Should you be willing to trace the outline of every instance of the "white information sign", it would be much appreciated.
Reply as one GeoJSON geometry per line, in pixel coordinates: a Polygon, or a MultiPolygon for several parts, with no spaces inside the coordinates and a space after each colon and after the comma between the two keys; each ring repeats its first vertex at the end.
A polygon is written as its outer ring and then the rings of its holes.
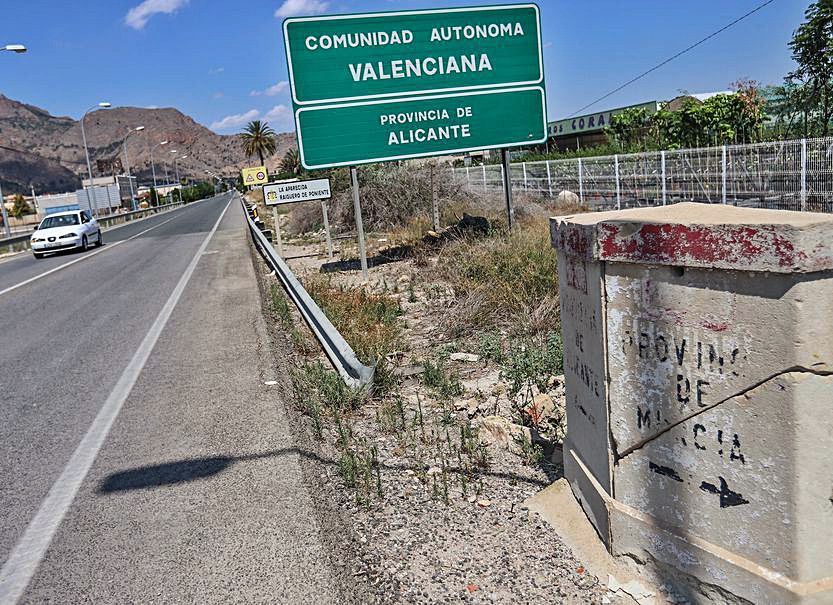
{"type": "Polygon", "coordinates": [[[318,179],[301,181],[295,181],[265,185],[263,188],[265,205],[270,206],[314,200],[327,199],[331,197],[330,184],[330,180],[326,178],[322,179],[318,179]]]}

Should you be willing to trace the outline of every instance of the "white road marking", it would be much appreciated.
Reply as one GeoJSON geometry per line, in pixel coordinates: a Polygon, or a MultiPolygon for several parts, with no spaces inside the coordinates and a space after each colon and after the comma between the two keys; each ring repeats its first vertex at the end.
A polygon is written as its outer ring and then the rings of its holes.
{"type": "Polygon", "coordinates": [[[153,226],[123,240],[118,241],[100,248],[95,251],[58,266],[43,273],[23,281],[0,291],[0,296],[10,292],[72,265],[95,256],[105,251],[110,250],[124,243],[141,236],[150,231],[166,224],[182,216],[182,213],[177,215],[163,222],[153,226]]]}
{"type": "Polygon", "coordinates": [[[100,450],[117,416],[135,384],[157,341],[188,283],[200,259],[231,203],[233,196],[226,205],[213,227],[205,238],[157,317],[120,377],[85,435],[59,477],[52,486],[37,512],[0,571],[0,602],[4,605],[14,605],[24,593],[100,450]]]}

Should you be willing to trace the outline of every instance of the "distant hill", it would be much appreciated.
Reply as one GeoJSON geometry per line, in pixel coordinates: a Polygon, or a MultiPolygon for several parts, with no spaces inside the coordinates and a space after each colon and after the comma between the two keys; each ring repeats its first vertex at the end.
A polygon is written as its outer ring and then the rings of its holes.
{"type": "MultiPolygon", "coordinates": [[[[104,166],[123,161],[122,141],[127,132],[138,126],[145,126],[145,130],[130,137],[128,147],[131,171],[143,183],[151,181],[151,166],[147,143],[169,140],[170,144],[154,149],[154,160],[158,180],[164,181],[166,162],[169,173],[173,170],[170,149],[177,149],[177,156],[188,155],[186,159],[179,162],[180,177],[204,180],[206,169],[225,176],[235,176],[241,167],[256,163],[255,159],[247,159],[236,135],[218,135],[174,108],[151,109],[127,107],[119,107],[89,113],[85,125],[94,176],[101,176],[112,173],[113,168],[98,170],[99,160],[104,166]]],[[[0,94],[0,181],[4,194],[29,191],[32,184],[38,193],[51,193],[72,190],[80,186],[81,180],[87,173],[79,122],[71,118],[53,116],[43,109],[12,100],[0,94]]],[[[286,151],[296,145],[294,132],[279,134],[276,154],[266,161],[270,171],[275,169],[286,151]]]]}

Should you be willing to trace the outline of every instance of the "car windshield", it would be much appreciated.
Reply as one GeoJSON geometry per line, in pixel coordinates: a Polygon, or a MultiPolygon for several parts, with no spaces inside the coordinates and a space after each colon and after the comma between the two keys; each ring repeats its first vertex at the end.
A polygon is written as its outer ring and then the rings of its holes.
{"type": "Polygon", "coordinates": [[[63,215],[47,217],[43,220],[38,229],[46,229],[70,226],[79,224],[79,216],[75,213],[70,215],[63,215]]]}

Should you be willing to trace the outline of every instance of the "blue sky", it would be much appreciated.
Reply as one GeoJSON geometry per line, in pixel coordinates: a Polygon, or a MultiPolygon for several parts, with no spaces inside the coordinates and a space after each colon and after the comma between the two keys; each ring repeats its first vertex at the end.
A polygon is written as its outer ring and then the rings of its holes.
{"type": "MultiPolygon", "coordinates": [[[[7,0],[0,3],[0,44],[23,43],[31,49],[25,54],[0,53],[0,94],[45,108],[54,114],[77,117],[98,101],[111,101],[114,106],[175,107],[220,133],[238,132],[241,123],[256,117],[268,119],[278,131],[292,130],[281,29],[282,15],[321,13],[340,13],[505,3],[433,0],[129,0],[28,0],[24,2],[7,0]]],[[[549,120],[561,118],[760,4],[762,0],[699,0],[695,2],[660,0],[540,0],[542,20],[549,120]]],[[[777,0],[711,41],[590,109],[600,110],[648,100],[673,98],[679,91],[704,92],[727,89],[731,82],[743,77],[776,84],[793,65],[786,45],[809,3],[802,0],[777,0]]]]}

